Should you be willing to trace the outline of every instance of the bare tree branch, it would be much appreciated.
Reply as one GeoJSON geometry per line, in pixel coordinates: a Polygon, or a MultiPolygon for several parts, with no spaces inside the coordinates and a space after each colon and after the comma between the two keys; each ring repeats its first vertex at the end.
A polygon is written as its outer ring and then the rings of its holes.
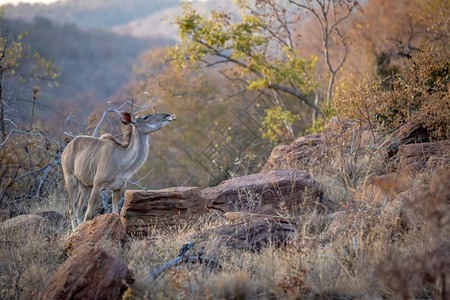
{"type": "MultiPolygon", "coordinates": [[[[300,99],[313,108],[321,114],[320,108],[316,105],[303,93],[296,89],[289,88],[278,84],[272,84],[267,87],[271,88],[288,93],[300,99]]],[[[264,77],[262,74],[248,67],[248,65],[241,61],[235,59],[228,55],[224,54],[220,51],[202,41],[196,41],[198,42],[212,51],[213,51],[214,55],[224,58],[235,64],[240,66],[248,70],[260,78],[264,77]]]]}
{"type": "Polygon", "coordinates": [[[337,72],[341,69],[347,58],[349,52],[345,37],[343,36],[338,27],[341,23],[348,19],[353,10],[356,6],[357,2],[348,3],[344,1],[336,0],[316,0],[316,2],[320,8],[318,13],[310,3],[306,4],[299,3],[292,0],[288,1],[300,8],[312,13],[316,20],[319,22],[322,35],[322,40],[325,60],[330,76],[328,88],[327,99],[328,107],[331,103],[334,83],[337,72]],[[333,33],[337,34],[341,41],[344,49],[344,54],[338,61],[337,66],[333,68],[330,55],[330,43],[333,33]],[[343,16],[338,17],[337,9],[343,5],[345,6],[345,12],[343,16]],[[333,9],[333,17],[330,16],[330,8],[333,9]]]}
{"type": "Polygon", "coordinates": [[[222,269],[222,266],[217,262],[202,258],[203,252],[202,250],[198,255],[194,255],[190,256],[186,255],[186,252],[194,246],[195,242],[190,242],[183,245],[179,252],[179,255],[174,259],[165,263],[158,267],[153,270],[145,279],[155,280],[161,273],[170,268],[183,262],[187,263],[188,262],[194,263],[195,262],[202,263],[206,264],[212,268],[217,268],[222,269]]]}

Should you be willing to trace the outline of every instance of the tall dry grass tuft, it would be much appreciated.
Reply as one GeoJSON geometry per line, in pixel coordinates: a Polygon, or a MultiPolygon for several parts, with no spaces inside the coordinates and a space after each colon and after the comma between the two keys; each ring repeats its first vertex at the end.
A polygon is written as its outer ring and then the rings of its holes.
{"type": "Polygon", "coordinates": [[[62,251],[62,246],[67,234],[62,229],[57,231],[49,231],[47,226],[44,225],[37,228],[22,228],[21,230],[3,231],[0,237],[0,255],[1,259],[0,270],[0,298],[5,299],[37,299],[40,293],[46,286],[55,269],[62,263],[65,257],[62,251]]]}
{"type": "Polygon", "coordinates": [[[208,280],[207,285],[207,292],[209,297],[215,299],[258,299],[264,295],[264,288],[259,283],[254,280],[248,272],[244,271],[237,271],[221,274],[215,274],[208,280]]]}
{"type": "Polygon", "coordinates": [[[428,181],[427,185],[407,201],[407,211],[410,220],[416,221],[411,224],[408,232],[404,234],[405,247],[398,254],[387,257],[386,262],[377,266],[377,274],[384,279],[384,283],[394,292],[405,298],[437,298],[446,299],[450,296],[449,291],[450,283],[449,279],[450,271],[450,239],[449,235],[450,229],[450,190],[448,186],[450,178],[450,169],[435,170],[428,181]]]}
{"type": "Polygon", "coordinates": [[[401,297],[405,298],[445,299],[448,295],[448,278],[450,271],[450,256],[448,252],[450,225],[449,191],[448,187],[449,169],[434,172],[428,179],[424,174],[409,179],[413,193],[408,193],[408,197],[398,197],[390,201],[399,201],[396,205],[402,208],[394,213],[385,209],[381,201],[368,202],[362,197],[356,197],[347,203],[345,210],[345,217],[337,224],[333,224],[338,228],[329,228],[333,233],[329,243],[318,244],[308,257],[304,281],[314,294],[321,297],[373,298],[377,297],[390,298],[401,297]]]}

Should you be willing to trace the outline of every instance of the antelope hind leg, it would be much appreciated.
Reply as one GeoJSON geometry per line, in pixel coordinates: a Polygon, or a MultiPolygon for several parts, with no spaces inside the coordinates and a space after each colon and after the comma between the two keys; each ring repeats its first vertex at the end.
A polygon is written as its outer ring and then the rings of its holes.
{"type": "Polygon", "coordinates": [[[91,194],[90,194],[87,208],[86,213],[84,219],[84,221],[87,221],[91,219],[92,217],[93,210],[97,201],[99,197],[99,195],[102,190],[103,189],[98,186],[94,186],[92,189],[91,194]]]}
{"type": "Polygon", "coordinates": [[[84,210],[88,202],[90,193],[91,193],[92,187],[90,187],[79,184],[78,189],[79,187],[80,193],[80,195],[78,199],[77,208],[78,208],[77,217],[78,224],[80,224],[83,222],[83,218],[82,218],[84,210]]]}
{"type": "Polygon", "coordinates": [[[117,215],[119,215],[119,207],[120,195],[122,194],[123,188],[119,190],[113,190],[112,203],[112,212],[117,215]]]}

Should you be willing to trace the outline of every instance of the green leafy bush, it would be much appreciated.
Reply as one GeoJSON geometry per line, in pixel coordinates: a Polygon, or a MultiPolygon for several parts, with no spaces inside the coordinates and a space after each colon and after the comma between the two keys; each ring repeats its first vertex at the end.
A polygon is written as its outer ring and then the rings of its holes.
{"type": "Polygon", "coordinates": [[[262,127],[261,129],[263,133],[261,137],[269,139],[272,143],[280,138],[285,138],[290,136],[289,128],[296,120],[300,120],[300,116],[289,111],[281,108],[280,106],[277,106],[266,110],[265,109],[266,115],[262,123],[262,127]]]}
{"type": "Polygon", "coordinates": [[[395,75],[391,89],[387,90],[383,89],[383,80],[371,82],[358,80],[354,80],[349,84],[342,84],[337,90],[335,103],[339,117],[361,120],[370,124],[379,129],[389,132],[408,122],[422,122],[430,133],[432,138],[439,140],[448,139],[450,134],[449,129],[450,120],[449,71],[450,64],[448,56],[444,51],[431,50],[413,57],[408,66],[402,69],[395,75]]]}

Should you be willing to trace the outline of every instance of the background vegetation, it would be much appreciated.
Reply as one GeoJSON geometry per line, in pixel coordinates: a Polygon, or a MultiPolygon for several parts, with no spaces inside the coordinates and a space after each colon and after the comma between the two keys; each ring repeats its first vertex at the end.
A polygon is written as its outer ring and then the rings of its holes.
{"type": "MultiPolygon", "coordinates": [[[[394,4],[388,1],[374,0],[362,5],[355,1],[338,1],[328,8],[317,3],[258,1],[238,1],[235,6],[228,4],[209,13],[215,2],[184,4],[182,9],[173,12],[174,4],[170,2],[141,5],[138,0],[125,5],[66,1],[47,6],[4,6],[5,13],[1,20],[3,46],[11,51],[20,46],[20,54],[9,54],[4,61],[2,105],[9,104],[9,122],[2,121],[3,137],[13,129],[34,129],[48,135],[63,148],[70,134],[91,133],[106,107],[116,107],[128,100],[152,106],[150,110],[167,111],[178,116],[178,124],[155,134],[148,164],[136,178],[151,171],[140,185],[155,188],[177,185],[206,185],[216,183],[233,173],[242,174],[260,169],[274,145],[288,142],[307,132],[320,131],[326,121],[337,113],[344,118],[359,118],[389,131],[410,120],[424,120],[435,129],[435,138],[446,138],[446,109],[435,112],[440,99],[448,97],[446,87],[448,27],[448,5],[441,1],[401,1],[394,4]],[[164,35],[142,38],[116,35],[112,31],[120,24],[137,27],[136,18],[143,18],[144,11],[153,17],[156,11],[170,16],[180,31],[180,43],[171,49],[164,46],[174,42],[164,35]],[[78,14],[92,14],[102,11],[102,29],[90,23],[91,17],[77,18],[78,14]],[[17,63],[14,73],[6,71],[6,59],[17,63]],[[47,75],[31,66],[39,60],[47,75]],[[235,162],[247,160],[248,170],[239,167],[235,162]],[[333,90],[338,93],[336,102],[330,100],[333,90]],[[398,71],[406,67],[416,68],[414,72],[398,71]],[[437,60],[441,63],[432,70],[432,63],[437,60]],[[425,76],[434,71],[431,79],[425,76]],[[416,82],[410,89],[408,82],[416,82]],[[125,17],[114,17],[121,12],[125,17]],[[412,104],[410,97],[418,98],[412,104]],[[36,85],[39,92],[32,92],[36,85]]],[[[120,132],[117,119],[110,115],[100,132],[120,132]]]]}
{"type": "MultiPolygon", "coordinates": [[[[317,165],[305,168],[321,186],[324,194],[320,207],[309,211],[280,211],[280,216],[295,219],[300,236],[282,249],[270,246],[255,254],[233,252],[213,244],[206,251],[224,261],[224,272],[216,274],[196,266],[171,271],[154,287],[152,297],[175,296],[225,298],[317,297],[324,298],[444,298],[449,272],[448,241],[448,163],[419,173],[402,175],[414,192],[405,202],[401,216],[386,213],[386,206],[399,196],[387,198],[381,194],[369,197],[369,177],[391,172],[377,150],[388,135],[408,122],[423,122],[433,140],[447,140],[449,136],[450,101],[449,94],[449,2],[444,0],[357,1],[241,1],[221,7],[219,2],[183,4],[179,9],[174,1],[59,1],[49,6],[5,6],[0,22],[0,216],[4,219],[53,207],[63,214],[65,195],[60,168],[60,155],[67,142],[76,134],[91,134],[106,108],[119,106],[126,101],[149,108],[144,112],[168,112],[177,116],[177,122],[152,135],[149,160],[128,188],[144,187],[154,189],[171,186],[192,185],[205,186],[218,184],[223,179],[260,171],[274,146],[289,143],[299,136],[335,126],[317,165]],[[171,15],[180,35],[178,40],[146,25],[146,17],[159,14],[171,15]],[[329,214],[344,211],[344,216],[336,229],[326,221],[329,214]],[[369,128],[370,143],[363,139],[361,128],[369,128]],[[342,125],[359,125],[343,133],[342,125]]],[[[50,237],[46,232],[23,236],[5,236],[1,244],[0,284],[4,297],[30,297],[40,292],[52,272],[63,259],[59,247],[67,233],[62,230],[50,237]],[[33,249],[36,260],[17,250],[18,243],[24,249],[33,249]]],[[[220,217],[211,214],[195,224],[181,224],[178,229],[156,231],[152,240],[131,241],[129,249],[110,249],[125,260],[139,276],[176,254],[191,232],[225,223],[220,217]]],[[[124,131],[115,115],[109,114],[99,132],[119,134],[124,131]]],[[[127,105],[125,110],[136,110],[136,106],[127,105]]]]}

